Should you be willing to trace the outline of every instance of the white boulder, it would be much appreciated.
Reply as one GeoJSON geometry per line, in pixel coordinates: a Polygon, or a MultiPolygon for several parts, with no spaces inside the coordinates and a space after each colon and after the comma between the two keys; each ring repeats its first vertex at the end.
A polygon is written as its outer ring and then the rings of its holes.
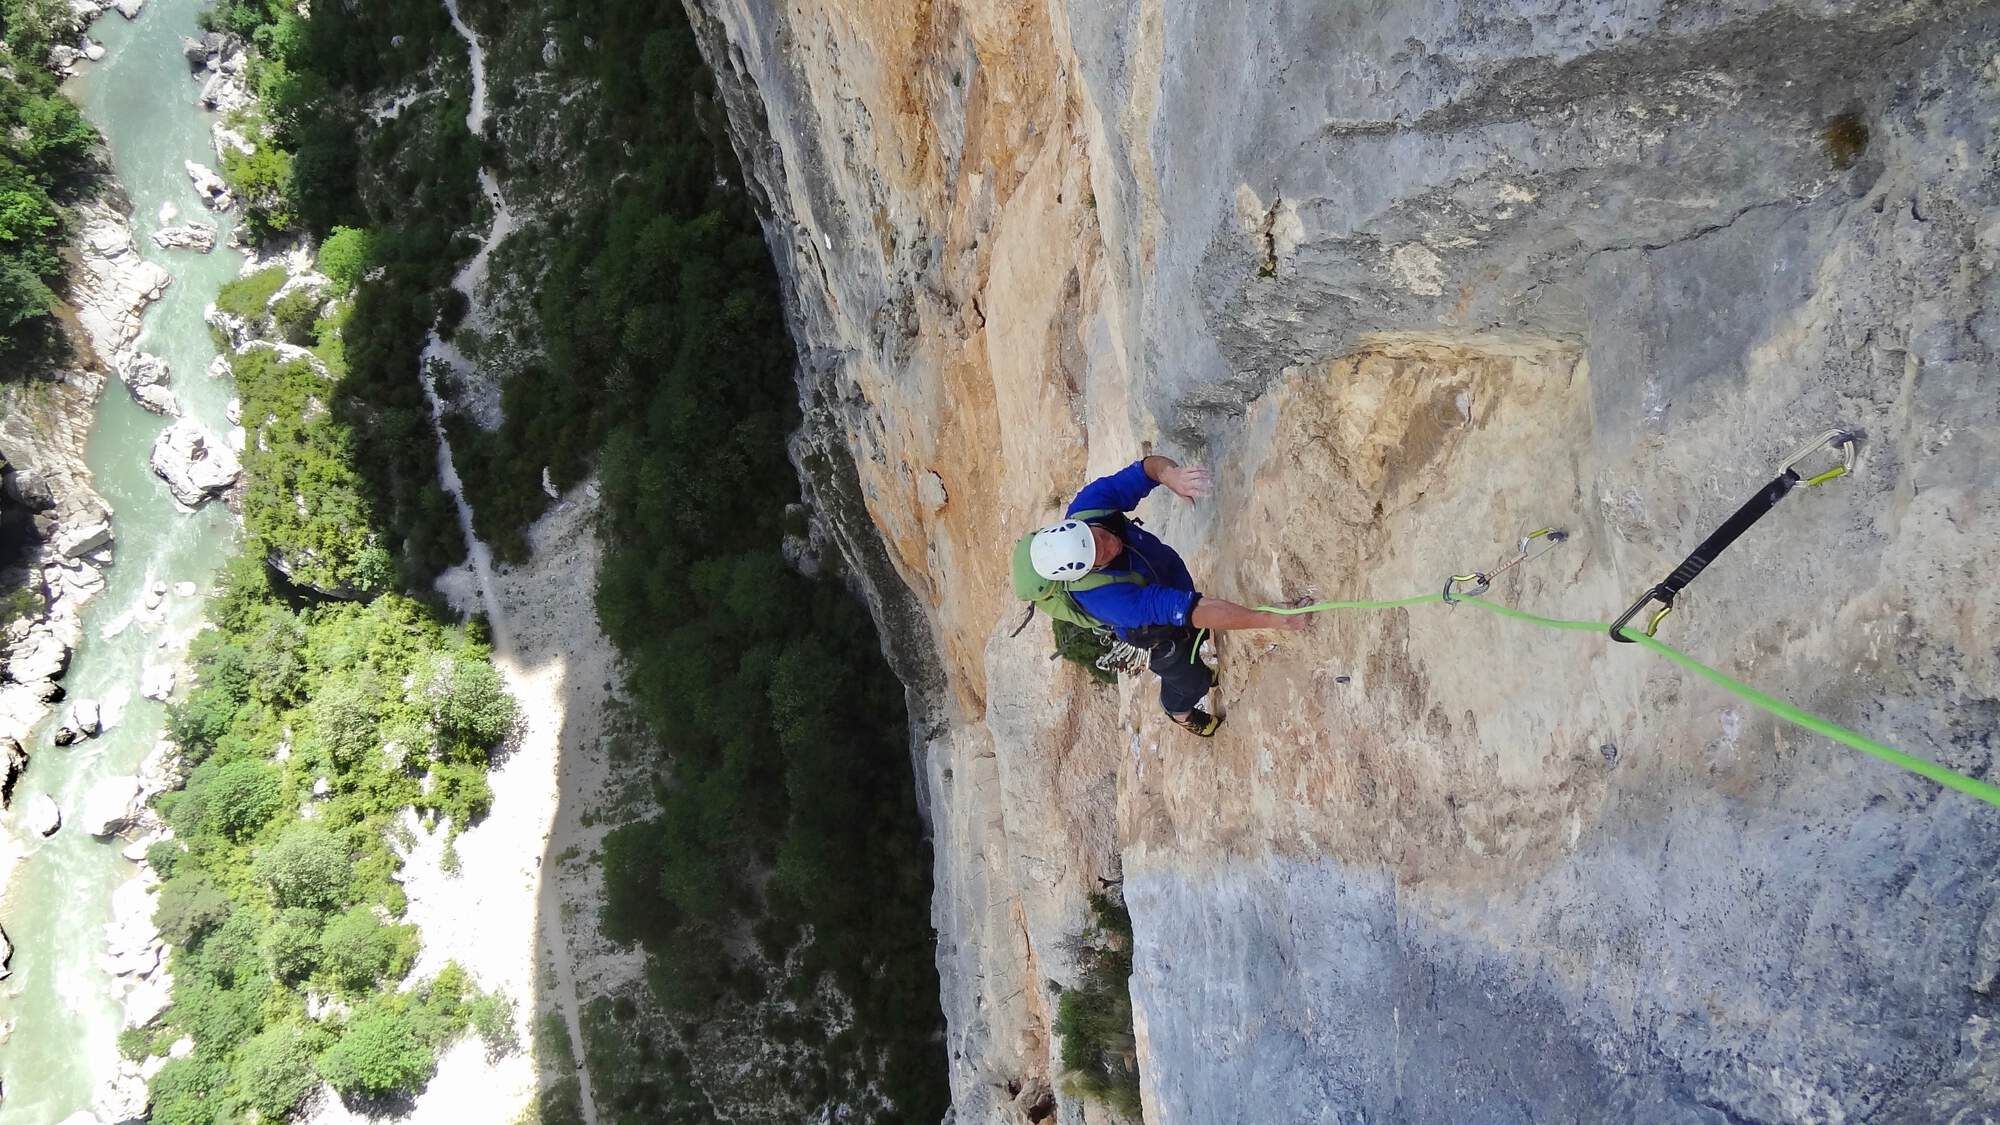
{"type": "Polygon", "coordinates": [[[217,242],[218,234],[216,226],[207,224],[191,223],[183,225],[165,227],[153,233],[151,237],[156,246],[165,249],[186,249],[204,253],[212,252],[217,242]]]}
{"type": "Polygon", "coordinates": [[[256,153],[256,145],[241,132],[219,120],[212,125],[212,139],[218,159],[226,159],[227,152],[234,151],[247,155],[256,153]]]}
{"type": "Polygon", "coordinates": [[[0,981],[5,979],[12,974],[9,965],[11,959],[12,947],[5,933],[4,929],[0,929],[0,981]]]}
{"type": "Polygon", "coordinates": [[[158,701],[164,702],[171,696],[175,683],[175,669],[170,665],[150,665],[142,671],[140,692],[144,697],[158,701]]]}
{"type": "Polygon", "coordinates": [[[152,413],[171,418],[179,418],[182,414],[182,409],[177,396],[170,388],[156,385],[132,388],[133,399],[144,409],[152,413]]]}
{"type": "Polygon", "coordinates": [[[134,388],[167,384],[171,378],[171,367],[164,358],[149,353],[140,352],[132,354],[119,368],[118,374],[127,385],[134,388]]]}
{"type": "Polygon", "coordinates": [[[145,1027],[156,1021],[171,1004],[171,974],[162,973],[140,981],[126,997],[124,1005],[125,1023],[129,1026],[145,1027]]]}
{"type": "Polygon", "coordinates": [[[65,723],[83,737],[92,737],[102,732],[102,709],[96,701],[79,698],[71,702],[66,714],[65,723]]]}
{"type": "Polygon", "coordinates": [[[83,799],[81,809],[73,819],[76,825],[93,837],[108,838],[136,824],[141,814],[138,779],[130,775],[104,779],[93,785],[83,799]]]}
{"type": "Polygon", "coordinates": [[[186,506],[194,507],[223,493],[235,483],[241,471],[237,457],[215,436],[197,423],[183,419],[162,433],[155,441],[150,460],[152,470],[164,480],[177,501],[186,506]]]}
{"type": "Polygon", "coordinates": [[[92,1110],[103,1120],[120,1123],[146,1120],[149,1101],[147,1085],[143,1077],[136,1073],[119,1073],[105,1080],[93,1095],[92,1110]]]}
{"type": "Polygon", "coordinates": [[[185,580],[175,583],[173,591],[176,597],[183,598],[189,598],[195,596],[198,588],[194,582],[185,580]]]}
{"type": "Polygon", "coordinates": [[[60,810],[53,798],[42,792],[31,799],[24,810],[24,824],[29,831],[40,837],[50,837],[62,827],[60,810]]]}
{"type": "Polygon", "coordinates": [[[142,799],[146,800],[176,788],[182,783],[185,773],[181,756],[175,743],[168,739],[159,739],[140,764],[137,775],[142,799]]]}
{"type": "Polygon", "coordinates": [[[184,169],[192,181],[197,194],[208,208],[217,211],[227,211],[233,207],[235,200],[226,182],[209,167],[191,160],[185,160],[184,169]]]}
{"type": "Polygon", "coordinates": [[[200,104],[205,108],[225,115],[251,104],[253,99],[241,77],[241,63],[231,70],[232,59],[241,58],[239,54],[224,59],[219,68],[204,84],[199,96],[200,104]]]}
{"type": "Polygon", "coordinates": [[[145,0],[113,0],[112,5],[126,20],[135,20],[143,8],[145,0]]]}

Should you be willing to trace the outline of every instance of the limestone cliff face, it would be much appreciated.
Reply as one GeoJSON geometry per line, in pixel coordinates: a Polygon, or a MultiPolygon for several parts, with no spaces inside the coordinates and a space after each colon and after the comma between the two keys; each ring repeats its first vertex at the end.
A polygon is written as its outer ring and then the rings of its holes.
{"type": "Polygon", "coordinates": [[[1098,689],[1049,654],[1045,624],[1013,638],[1004,549],[1083,483],[1150,448],[1217,467],[1219,495],[1199,508],[1149,500],[1148,525],[1184,550],[1206,592],[1235,599],[1410,595],[1504,558],[1525,529],[1560,523],[1573,541],[1508,575],[1491,596],[1538,611],[1609,619],[1758,487],[1792,445],[1833,424],[1868,436],[1856,477],[1788,500],[1695,584],[1665,630],[1682,647],[1775,693],[1962,770],[1988,771],[2000,722],[2000,606],[1985,578],[2000,567],[1996,256],[2000,256],[2000,10],[1968,3],[1157,4],[691,0],[786,279],[810,420],[800,459],[871,586],[918,704],[915,755],[938,841],[937,915],[958,1117],[995,1121],[1095,1118],[1059,1092],[1049,1017],[1096,879],[1122,877],[1133,914],[1147,1118],[1164,1122],[1389,1120],[1943,1120],[2000,1103],[1993,989],[2000,974],[2000,813],[1780,724],[1639,651],[1439,607],[1327,617],[1306,637],[1230,639],[1222,736],[1204,745],[1163,725],[1149,683],[1098,689]]]}

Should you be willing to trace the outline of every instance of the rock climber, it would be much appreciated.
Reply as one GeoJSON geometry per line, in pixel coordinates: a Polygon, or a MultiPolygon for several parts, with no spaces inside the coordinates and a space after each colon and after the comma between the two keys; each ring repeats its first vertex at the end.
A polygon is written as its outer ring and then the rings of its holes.
{"type": "Polygon", "coordinates": [[[1201,656],[1206,632],[1265,628],[1299,632],[1309,627],[1309,618],[1260,611],[1200,593],[1179,553],[1126,516],[1158,485],[1192,503],[1210,492],[1211,474],[1204,467],[1180,465],[1170,458],[1153,454],[1086,485],[1066,509],[1066,520],[1033,533],[1029,551],[1034,571],[1044,579],[1064,585],[1076,606],[1123,642],[1148,653],[1151,670],[1161,677],[1160,700],[1170,719],[1201,737],[1210,737],[1222,720],[1199,706],[1216,681],[1214,670],[1201,656]]]}

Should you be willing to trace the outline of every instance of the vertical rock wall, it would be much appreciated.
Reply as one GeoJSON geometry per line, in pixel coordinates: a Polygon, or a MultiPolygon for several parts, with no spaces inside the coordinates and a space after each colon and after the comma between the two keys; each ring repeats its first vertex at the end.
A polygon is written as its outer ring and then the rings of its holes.
{"type": "MultiPolygon", "coordinates": [[[[1326,619],[1304,638],[1231,638],[1222,736],[1200,745],[1162,724],[1148,684],[1098,689],[1049,655],[1044,624],[1013,637],[1004,550],[1085,480],[1151,448],[1218,467],[1218,496],[1197,509],[1149,500],[1148,525],[1185,550],[1205,591],[1227,597],[1407,595],[1505,557],[1528,527],[1565,524],[1573,541],[1507,577],[1492,596],[1539,611],[1609,618],[1675,563],[1800,441],[1836,423],[1868,435],[1856,476],[1791,498],[1697,582],[1666,629],[1683,648],[1773,692],[1961,770],[1988,771],[2000,722],[2000,608],[1981,578],[2000,566],[1995,261],[2000,255],[2000,10],[1972,3],[1133,5],[690,0],[785,276],[810,423],[799,458],[883,614],[916,703],[915,755],[937,837],[939,942],[958,1116],[967,1121],[1042,1120],[1052,1090],[1051,993],[1098,878],[1124,878],[1139,941],[1134,985],[1150,1120],[1941,1120],[1997,1103],[1992,991],[2000,964],[2000,813],[1779,724],[1638,652],[1434,607],[1326,619]]],[[[1059,1096],[1063,1121],[1096,1113],[1059,1096]]]]}

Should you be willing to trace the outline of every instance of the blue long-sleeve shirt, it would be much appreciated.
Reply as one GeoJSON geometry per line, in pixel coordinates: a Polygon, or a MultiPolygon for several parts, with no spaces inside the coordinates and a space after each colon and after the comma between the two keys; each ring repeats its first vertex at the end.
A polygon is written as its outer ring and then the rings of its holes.
{"type": "MultiPolygon", "coordinates": [[[[1131,630],[1148,626],[1186,626],[1200,595],[1185,564],[1176,551],[1143,528],[1128,522],[1119,532],[1127,548],[1099,570],[1105,574],[1137,573],[1147,584],[1113,583],[1073,594],[1080,607],[1111,628],[1120,639],[1128,639],[1131,630]]],[[[1144,471],[1143,461],[1136,461],[1124,469],[1086,484],[1069,506],[1065,514],[1107,509],[1123,513],[1133,510],[1157,485],[1144,471]]]]}

